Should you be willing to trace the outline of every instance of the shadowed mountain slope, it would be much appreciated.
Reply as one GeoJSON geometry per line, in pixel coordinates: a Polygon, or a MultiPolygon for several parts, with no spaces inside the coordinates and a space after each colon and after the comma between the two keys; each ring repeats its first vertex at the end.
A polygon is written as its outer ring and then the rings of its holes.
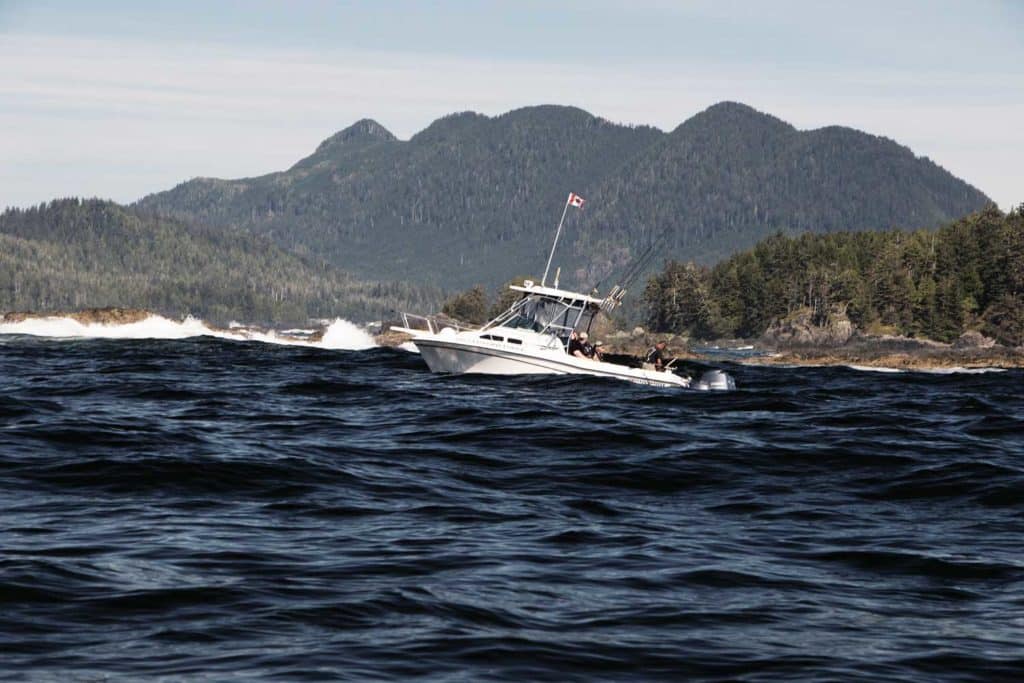
{"type": "Polygon", "coordinates": [[[44,312],[108,306],[145,308],[177,316],[189,312],[220,323],[233,319],[249,322],[304,322],[310,317],[347,317],[358,320],[375,319],[392,307],[431,307],[439,304],[439,292],[402,283],[362,282],[327,264],[298,257],[259,237],[222,230],[197,229],[178,220],[150,215],[103,200],[62,199],[25,210],[8,210],[0,215],[0,310],[28,310],[44,312]]]}
{"type": "Polygon", "coordinates": [[[617,125],[570,106],[525,107],[494,118],[468,112],[446,116],[406,141],[400,141],[375,122],[365,119],[324,141],[313,154],[283,172],[239,180],[195,179],[139,201],[140,208],[224,229],[239,229],[266,237],[296,254],[312,254],[363,277],[438,283],[453,289],[480,282],[492,285],[524,272],[540,272],[567,193],[572,190],[588,199],[585,212],[571,211],[556,263],[562,264],[565,284],[591,285],[664,233],[663,257],[710,262],[778,231],[788,232],[933,227],[987,205],[990,200],[981,192],[891,140],[836,126],[806,132],[739,103],[721,103],[701,112],[667,134],[654,128],[617,125]]]}

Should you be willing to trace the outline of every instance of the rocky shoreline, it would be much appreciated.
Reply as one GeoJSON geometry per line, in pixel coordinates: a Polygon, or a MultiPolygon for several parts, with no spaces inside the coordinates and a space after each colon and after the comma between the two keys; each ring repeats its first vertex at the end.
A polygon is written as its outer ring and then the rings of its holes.
{"type": "Polygon", "coordinates": [[[864,337],[846,345],[835,347],[805,347],[776,349],[759,356],[738,360],[743,364],[786,366],[808,366],[837,365],[929,371],[960,369],[1024,368],[1024,347],[1011,348],[997,345],[977,346],[946,344],[926,340],[886,337],[864,337]]]}
{"type": "Polygon", "coordinates": [[[961,369],[1024,368],[1024,347],[1005,347],[975,331],[966,332],[952,344],[923,339],[891,335],[870,335],[854,330],[845,335],[843,343],[834,343],[836,336],[832,333],[819,343],[795,343],[764,338],[753,340],[735,339],[701,342],[681,336],[648,333],[639,327],[631,332],[612,332],[603,339],[605,352],[617,356],[641,356],[657,341],[666,341],[668,355],[682,360],[713,364],[728,361],[748,365],[799,366],[859,366],[883,369],[934,371],[961,369]]]}
{"type": "MultiPolygon", "coordinates": [[[[602,330],[602,334],[593,336],[607,356],[625,360],[641,358],[658,340],[667,342],[667,355],[680,360],[716,364],[727,361],[750,365],[793,366],[859,366],[884,369],[935,371],[958,369],[1024,368],[1024,347],[1005,347],[975,331],[966,332],[952,344],[923,339],[888,335],[867,335],[856,330],[839,329],[833,324],[821,337],[793,331],[792,327],[775,329],[776,334],[757,340],[730,339],[703,343],[678,335],[650,333],[639,327],[631,331],[602,330]]],[[[65,317],[86,324],[121,325],[139,322],[157,314],[148,310],[129,308],[93,308],[76,311],[42,313],[28,312],[10,312],[0,315],[0,323],[16,323],[35,318],[65,317]]],[[[408,335],[390,331],[386,328],[373,336],[378,345],[396,347],[412,339],[408,335]]],[[[322,327],[303,339],[314,342],[324,334],[322,327]]]]}
{"type": "Polygon", "coordinates": [[[41,313],[29,311],[12,311],[0,315],[0,323],[17,323],[32,319],[67,318],[78,322],[84,325],[94,324],[111,325],[117,325],[137,323],[159,314],[145,309],[110,307],[104,308],[89,308],[76,311],[60,311],[41,313]]]}
{"type": "Polygon", "coordinates": [[[765,350],[765,354],[742,361],[751,364],[774,365],[840,365],[930,371],[955,369],[1008,368],[1024,367],[1024,347],[1006,347],[974,330],[967,331],[951,344],[928,339],[884,334],[868,334],[852,325],[847,316],[845,306],[835,306],[817,321],[809,309],[800,309],[772,324],[758,343],[765,350]]]}
{"type": "MultiPolygon", "coordinates": [[[[984,349],[962,349],[947,345],[933,347],[926,345],[910,350],[894,350],[888,340],[863,340],[850,346],[820,348],[808,347],[781,349],[754,344],[753,349],[735,353],[725,347],[713,354],[697,352],[691,349],[669,346],[669,355],[680,359],[712,364],[728,361],[746,365],[797,366],[855,366],[888,369],[931,371],[961,369],[1024,368],[1024,348],[995,347],[984,349]]],[[[643,345],[622,348],[616,347],[611,351],[617,354],[638,356],[646,349],[643,345]]]]}

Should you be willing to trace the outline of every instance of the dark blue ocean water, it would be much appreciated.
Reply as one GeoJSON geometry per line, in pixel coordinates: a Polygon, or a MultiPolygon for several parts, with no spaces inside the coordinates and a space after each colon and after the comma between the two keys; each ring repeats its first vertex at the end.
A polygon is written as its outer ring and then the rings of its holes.
{"type": "Polygon", "coordinates": [[[727,394],[684,393],[594,379],[431,376],[417,355],[386,349],[346,352],[197,338],[183,341],[51,340],[9,336],[0,338],[0,675],[10,679],[414,680],[1019,680],[1024,678],[1024,376],[1019,372],[978,375],[879,374],[846,369],[731,368],[741,389],[727,394]]]}

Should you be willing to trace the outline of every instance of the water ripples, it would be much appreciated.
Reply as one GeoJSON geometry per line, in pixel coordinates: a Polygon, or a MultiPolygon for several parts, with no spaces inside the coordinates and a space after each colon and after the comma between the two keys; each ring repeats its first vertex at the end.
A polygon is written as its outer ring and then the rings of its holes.
{"type": "Polygon", "coordinates": [[[1016,680],[1024,673],[1024,517],[1024,373],[979,375],[876,374],[841,368],[732,368],[741,390],[728,394],[681,393],[589,378],[442,377],[428,374],[416,355],[385,348],[351,353],[206,339],[173,341],[49,340],[9,337],[0,344],[0,630],[4,673],[17,678],[179,678],[321,680],[410,679],[588,680],[613,678],[735,680],[1016,680]]]}

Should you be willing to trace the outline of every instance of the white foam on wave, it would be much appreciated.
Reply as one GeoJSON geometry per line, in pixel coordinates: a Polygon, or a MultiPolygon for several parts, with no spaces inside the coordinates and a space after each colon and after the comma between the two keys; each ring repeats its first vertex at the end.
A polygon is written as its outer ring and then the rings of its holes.
{"type": "Polygon", "coordinates": [[[418,348],[413,341],[406,341],[396,347],[401,350],[406,351],[413,353],[420,353],[418,348]]]}
{"type": "Polygon", "coordinates": [[[856,365],[846,365],[847,368],[859,371],[867,372],[888,373],[893,374],[906,372],[906,370],[897,368],[856,365]]]}
{"type": "Polygon", "coordinates": [[[0,323],[0,334],[17,334],[56,338],[152,339],[181,339],[205,335],[217,335],[203,321],[190,316],[181,321],[174,321],[157,315],[132,323],[116,324],[83,323],[72,318],[62,317],[49,317],[31,318],[16,322],[0,323]]]}
{"type": "Polygon", "coordinates": [[[337,317],[333,322],[329,324],[320,342],[313,345],[331,349],[358,350],[371,348],[378,346],[372,336],[362,328],[347,320],[337,317]]]}
{"type": "Polygon", "coordinates": [[[18,334],[62,339],[71,338],[132,339],[183,339],[202,336],[209,336],[224,339],[341,350],[361,350],[375,347],[376,343],[371,335],[350,321],[339,318],[328,324],[322,338],[317,341],[292,337],[273,331],[250,330],[236,323],[230,330],[213,329],[202,320],[189,316],[181,321],[175,321],[156,314],[136,322],[121,324],[84,323],[65,317],[48,317],[32,318],[17,322],[0,323],[0,335],[18,334]]]}
{"type": "Polygon", "coordinates": [[[1005,368],[992,367],[978,368],[969,368],[956,366],[958,367],[935,368],[923,369],[918,371],[933,374],[976,374],[997,373],[1006,372],[1005,368]]]}
{"type": "Polygon", "coordinates": [[[949,374],[979,374],[1005,372],[1007,369],[994,367],[988,368],[943,367],[925,368],[907,368],[903,369],[899,368],[864,366],[860,365],[847,365],[848,368],[860,371],[888,373],[915,373],[938,374],[942,375],[949,374]]]}

